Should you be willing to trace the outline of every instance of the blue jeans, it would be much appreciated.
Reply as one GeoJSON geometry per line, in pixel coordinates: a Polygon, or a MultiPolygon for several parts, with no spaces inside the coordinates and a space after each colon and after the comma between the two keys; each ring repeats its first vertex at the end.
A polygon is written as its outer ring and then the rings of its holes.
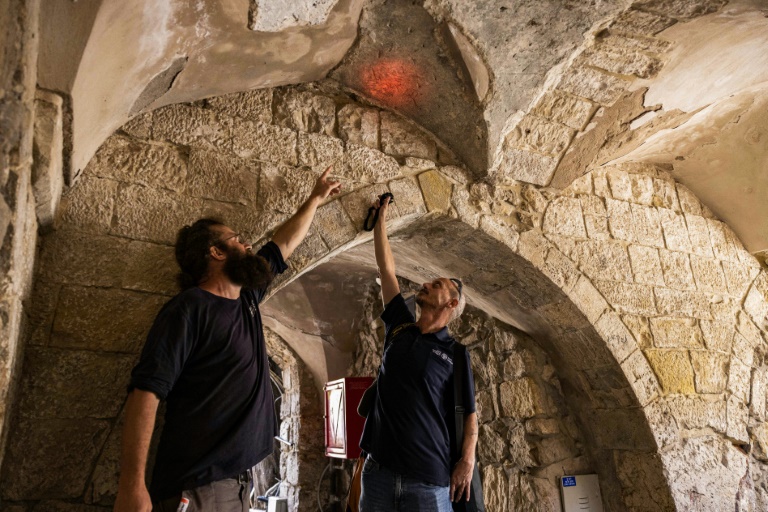
{"type": "Polygon", "coordinates": [[[443,487],[430,484],[395,473],[375,462],[369,455],[365,462],[362,473],[362,485],[360,501],[360,512],[391,512],[395,511],[410,512],[452,512],[449,487],[443,487]]]}

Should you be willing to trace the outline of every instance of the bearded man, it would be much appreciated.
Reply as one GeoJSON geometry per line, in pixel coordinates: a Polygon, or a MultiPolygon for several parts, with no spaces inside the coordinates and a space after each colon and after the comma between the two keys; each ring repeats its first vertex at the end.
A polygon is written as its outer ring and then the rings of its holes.
{"type": "Polygon", "coordinates": [[[266,350],[259,307],[273,276],[287,269],[286,261],[305,237],[319,205],[324,199],[340,191],[340,183],[329,179],[329,167],[318,179],[310,196],[293,217],[278,229],[271,240],[255,253],[242,236],[215,219],[201,219],[179,231],[175,248],[176,259],[180,267],[179,283],[183,291],[166,304],[155,319],[138,363],[132,372],[126,409],[122,445],[121,470],[115,512],[178,511],[247,512],[252,468],[272,452],[276,426],[266,350]],[[160,399],[166,402],[165,420],[149,490],[144,482],[148,451],[160,399]]]}

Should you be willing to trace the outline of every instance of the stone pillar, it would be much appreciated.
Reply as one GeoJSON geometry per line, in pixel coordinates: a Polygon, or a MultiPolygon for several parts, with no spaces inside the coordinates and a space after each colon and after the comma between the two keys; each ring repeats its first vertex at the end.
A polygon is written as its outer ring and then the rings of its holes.
{"type": "Polygon", "coordinates": [[[62,97],[52,92],[43,90],[37,90],[35,100],[34,138],[33,151],[32,183],[35,197],[37,218],[41,227],[48,227],[52,225],[61,195],[64,182],[63,173],[63,132],[62,97]]]}

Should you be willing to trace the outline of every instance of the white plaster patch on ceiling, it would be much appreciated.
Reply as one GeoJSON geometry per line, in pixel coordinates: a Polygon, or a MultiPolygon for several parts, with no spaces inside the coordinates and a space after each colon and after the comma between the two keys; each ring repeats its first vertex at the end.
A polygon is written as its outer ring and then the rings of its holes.
{"type": "Polygon", "coordinates": [[[352,358],[351,354],[342,353],[331,346],[322,342],[322,337],[309,334],[286,325],[276,318],[266,314],[262,317],[264,325],[282,338],[306,365],[312,376],[317,389],[322,393],[322,387],[324,383],[337,378],[343,377],[347,367],[350,365],[352,358]]]}
{"type": "Polygon", "coordinates": [[[338,0],[251,0],[249,28],[254,31],[269,32],[278,32],[287,28],[316,25],[320,25],[326,22],[331,11],[336,4],[338,0]]]}
{"type": "Polygon", "coordinates": [[[312,48],[312,38],[306,34],[298,33],[294,33],[292,34],[287,34],[282,46],[278,49],[276,49],[275,57],[288,64],[293,64],[308,54],[312,48]]]}
{"type": "Polygon", "coordinates": [[[355,262],[344,264],[335,258],[332,262],[315,266],[310,270],[298,277],[265,302],[262,312],[279,319],[282,323],[309,335],[319,336],[326,342],[340,351],[353,353],[357,345],[356,314],[363,311],[367,290],[375,279],[375,268],[355,262]],[[327,299],[333,297],[332,302],[327,299]]]}
{"type": "Polygon", "coordinates": [[[651,136],[637,149],[612,163],[635,161],[672,164],[674,177],[693,191],[716,215],[733,229],[749,251],[754,253],[768,249],[768,204],[764,199],[768,194],[768,117],[764,116],[768,108],[768,81],[715,103],[701,110],[679,127],[660,131],[651,136]]]}
{"type": "Polygon", "coordinates": [[[303,71],[292,71],[276,70],[263,74],[260,78],[261,83],[266,87],[270,87],[287,83],[300,83],[304,75],[303,71]]]}
{"type": "Polygon", "coordinates": [[[667,63],[657,77],[648,81],[638,81],[635,87],[649,87],[645,100],[645,105],[663,105],[666,111],[677,109],[687,112],[692,112],[727,96],[754,85],[768,80],[768,18],[757,6],[765,7],[765,2],[750,0],[737,0],[719,13],[705,16],[686,23],[679,23],[664,31],[660,36],[673,42],[674,46],[667,63]]]}
{"type": "Polygon", "coordinates": [[[100,144],[135,111],[234,92],[321,79],[337,64],[355,41],[363,0],[335,0],[325,23],[316,26],[294,27],[277,33],[255,32],[248,29],[248,7],[251,0],[101,0],[73,3],[69,0],[46,0],[41,3],[41,52],[39,76],[41,87],[72,95],[72,146],[69,165],[73,171],[84,168],[100,144]],[[145,108],[144,100],[155,95],[139,96],[161,83],[173,86],[145,108]],[[178,58],[188,57],[184,70],[171,81],[164,80],[174,75],[168,70],[178,58]]]}
{"type": "Polygon", "coordinates": [[[149,62],[154,62],[160,60],[164,57],[167,48],[174,35],[172,22],[174,18],[175,12],[174,5],[172,0],[156,0],[153,2],[145,2],[142,11],[142,20],[141,24],[144,28],[140,33],[139,43],[140,53],[149,62]]]}
{"type": "Polygon", "coordinates": [[[195,34],[199,41],[207,38],[211,35],[209,17],[208,13],[206,11],[206,4],[205,0],[198,0],[195,6],[195,13],[200,17],[195,25],[195,34]]]}
{"type": "Polygon", "coordinates": [[[658,111],[649,111],[645,112],[631,121],[630,124],[630,130],[635,130],[646,124],[658,116],[658,111]]]}
{"type": "Polygon", "coordinates": [[[477,50],[469,39],[461,31],[454,23],[448,22],[447,27],[459,51],[466,70],[469,74],[478,99],[481,103],[485,98],[489,90],[490,84],[490,75],[487,66],[477,50]]]}
{"type": "Polygon", "coordinates": [[[334,56],[344,52],[348,49],[349,45],[347,40],[340,39],[334,42],[330,42],[323,48],[316,50],[312,60],[313,64],[320,66],[327,65],[328,62],[332,62],[334,56]]]}

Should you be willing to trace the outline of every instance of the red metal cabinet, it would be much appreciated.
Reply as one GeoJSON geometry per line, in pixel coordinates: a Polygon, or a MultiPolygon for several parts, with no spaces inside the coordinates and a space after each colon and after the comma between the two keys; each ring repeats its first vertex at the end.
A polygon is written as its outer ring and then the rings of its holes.
{"type": "Polygon", "coordinates": [[[373,377],[348,377],[328,382],[324,387],[325,407],[325,455],[329,457],[352,459],[359,458],[361,450],[359,444],[365,422],[365,418],[358,415],[357,407],[364,392],[373,382],[373,377]]]}

